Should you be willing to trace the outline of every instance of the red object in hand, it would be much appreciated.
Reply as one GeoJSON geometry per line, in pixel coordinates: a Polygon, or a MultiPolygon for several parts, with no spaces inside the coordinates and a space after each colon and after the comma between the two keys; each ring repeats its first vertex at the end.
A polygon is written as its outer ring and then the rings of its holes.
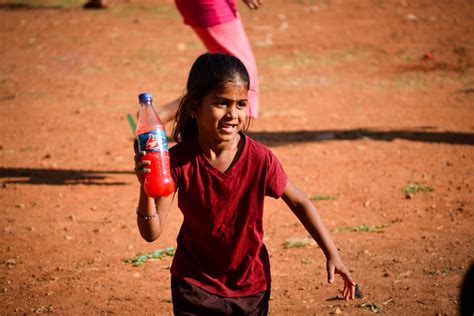
{"type": "Polygon", "coordinates": [[[175,191],[175,184],[171,175],[170,168],[170,159],[168,149],[168,144],[166,134],[162,123],[152,106],[152,96],[148,93],[143,93],[139,95],[140,109],[136,130],[136,134],[138,139],[138,146],[140,151],[147,151],[141,160],[150,160],[149,168],[151,172],[145,173],[144,186],[145,192],[149,197],[154,198],[161,196],[168,196],[175,191]]]}
{"type": "Polygon", "coordinates": [[[168,196],[173,193],[175,189],[175,185],[170,173],[169,162],[169,156],[168,151],[159,151],[155,152],[147,152],[146,155],[141,160],[148,160],[151,162],[150,167],[150,172],[145,174],[144,186],[145,192],[149,197],[156,198],[160,196],[168,196]]]}

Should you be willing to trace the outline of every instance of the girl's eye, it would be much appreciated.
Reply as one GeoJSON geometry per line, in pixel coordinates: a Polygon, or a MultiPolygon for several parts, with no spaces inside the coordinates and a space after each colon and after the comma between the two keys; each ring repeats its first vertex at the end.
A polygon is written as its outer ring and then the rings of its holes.
{"type": "Polygon", "coordinates": [[[217,108],[223,108],[227,107],[227,104],[224,102],[216,102],[215,105],[217,108]]]}
{"type": "Polygon", "coordinates": [[[240,101],[239,103],[238,101],[237,107],[243,109],[241,108],[245,108],[246,107],[248,102],[246,101],[240,101]]]}

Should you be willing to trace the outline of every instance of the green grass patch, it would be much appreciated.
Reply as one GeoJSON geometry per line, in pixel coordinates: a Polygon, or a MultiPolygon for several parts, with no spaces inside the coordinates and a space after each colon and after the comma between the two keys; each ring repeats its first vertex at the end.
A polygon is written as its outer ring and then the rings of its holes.
{"type": "Polygon", "coordinates": [[[354,226],[342,227],[334,229],[333,231],[337,233],[342,232],[366,232],[379,233],[383,233],[384,231],[384,225],[375,226],[371,226],[364,224],[362,224],[358,226],[354,226]]]}
{"type": "Polygon", "coordinates": [[[394,78],[394,87],[421,89],[426,88],[427,84],[427,78],[421,74],[417,73],[404,73],[394,78]]]}
{"type": "Polygon", "coordinates": [[[24,146],[26,147],[21,147],[20,150],[22,152],[35,151],[39,150],[39,147],[33,146],[24,146]]]}
{"type": "Polygon", "coordinates": [[[128,263],[133,265],[131,266],[139,266],[150,260],[154,260],[161,259],[168,256],[170,257],[174,256],[176,248],[172,247],[167,247],[169,248],[165,248],[159,249],[154,251],[149,254],[137,254],[135,257],[131,258],[127,258],[123,259],[123,262],[128,263]]]}
{"type": "Polygon", "coordinates": [[[294,237],[286,240],[282,245],[284,249],[299,248],[303,248],[307,246],[314,245],[315,243],[314,239],[313,239],[310,237],[302,238],[294,237]]]}
{"type": "Polygon", "coordinates": [[[348,49],[326,51],[319,53],[321,54],[296,50],[287,55],[276,54],[261,62],[263,64],[275,67],[279,67],[291,69],[299,69],[314,65],[321,66],[326,66],[338,63],[349,62],[357,60],[366,55],[365,50],[357,48],[346,48],[348,49]]]}
{"type": "Polygon", "coordinates": [[[348,49],[330,51],[325,54],[318,57],[318,65],[329,65],[334,64],[340,62],[350,62],[362,58],[366,53],[364,50],[356,48],[346,48],[348,49]]]}
{"type": "Polygon", "coordinates": [[[114,13],[123,16],[127,16],[134,15],[138,13],[145,13],[158,15],[164,18],[176,19],[180,18],[179,14],[174,6],[168,4],[154,5],[149,5],[138,3],[128,3],[124,4],[117,4],[109,6],[109,10],[114,13]]]}
{"type": "Polygon", "coordinates": [[[336,198],[335,196],[325,195],[313,195],[315,196],[311,196],[310,199],[312,201],[325,201],[336,200],[336,198]]]}
{"type": "Polygon", "coordinates": [[[430,186],[424,184],[416,183],[410,183],[408,184],[402,188],[402,191],[405,193],[409,193],[428,192],[432,192],[433,190],[434,189],[430,186]]]}
{"type": "Polygon", "coordinates": [[[367,309],[374,313],[383,313],[384,311],[385,306],[386,306],[391,302],[394,300],[390,298],[390,299],[387,300],[381,303],[367,302],[363,302],[359,304],[357,304],[357,307],[367,309]]]}
{"type": "Polygon", "coordinates": [[[103,67],[99,66],[86,66],[79,68],[78,72],[83,75],[94,75],[99,73],[103,73],[105,70],[103,67]]]}
{"type": "Polygon", "coordinates": [[[135,53],[135,57],[133,58],[137,61],[135,63],[140,67],[145,67],[148,69],[152,69],[158,71],[163,70],[164,68],[164,63],[162,59],[160,57],[160,52],[157,51],[149,48],[147,48],[141,47],[143,48],[138,48],[135,53]]]}
{"type": "Polygon", "coordinates": [[[425,273],[429,275],[436,275],[434,276],[442,275],[446,276],[447,275],[451,274],[451,273],[459,271],[461,269],[454,267],[448,267],[442,270],[425,270],[425,273]]]}
{"type": "Polygon", "coordinates": [[[380,304],[375,303],[371,302],[365,302],[358,304],[357,307],[369,309],[371,312],[376,313],[383,313],[384,310],[382,305],[380,304]]]}
{"type": "Polygon", "coordinates": [[[298,2],[303,5],[317,5],[328,4],[329,0],[299,0],[298,2]]]}

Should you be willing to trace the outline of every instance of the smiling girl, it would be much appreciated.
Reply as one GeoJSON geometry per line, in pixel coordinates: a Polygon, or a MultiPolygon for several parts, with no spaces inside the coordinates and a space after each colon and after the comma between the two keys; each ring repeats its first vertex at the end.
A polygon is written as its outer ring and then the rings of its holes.
{"type": "MultiPolygon", "coordinates": [[[[179,315],[233,315],[238,314],[267,315],[271,284],[269,256],[263,241],[263,214],[265,197],[282,198],[322,249],[327,259],[328,282],[333,282],[335,274],[340,274],[344,282],[343,295],[346,300],[354,298],[355,285],[313,203],[289,180],[276,156],[265,146],[253,140],[245,134],[248,124],[247,116],[249,76],[245,67],[238,59],[229,55],[208,53],[198,57],[191,69],[187,83],[187,91],[181,101],[176,117],[176,124],[173,136],[179,143],[170,149],[172,175],[177,185],[178,206],[183,214],[183,222],[177,238],[177,248],[171,268],[171,286],[174,314],[179,315]]],[[[151,242],[160,237],[174,197],[161,197],[155,200],[147,197],[143,188],[143,175],[148,171],[149,162],[139,160],[145,154],[139,151],[135,157],[135,170],[141,186],[137,216],[138,227],[143,238],[151,242]]]]}

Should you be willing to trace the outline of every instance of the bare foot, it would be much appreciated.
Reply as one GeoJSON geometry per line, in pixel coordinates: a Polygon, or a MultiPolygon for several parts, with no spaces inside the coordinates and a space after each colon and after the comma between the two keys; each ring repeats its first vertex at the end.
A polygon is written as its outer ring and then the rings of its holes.
{"type": "Polygon", "coordinates": [[[106,0],[90,0],[82,6],[85,9],[103,9],[107,8],[108,4],[108,1],[106,0]]]}

